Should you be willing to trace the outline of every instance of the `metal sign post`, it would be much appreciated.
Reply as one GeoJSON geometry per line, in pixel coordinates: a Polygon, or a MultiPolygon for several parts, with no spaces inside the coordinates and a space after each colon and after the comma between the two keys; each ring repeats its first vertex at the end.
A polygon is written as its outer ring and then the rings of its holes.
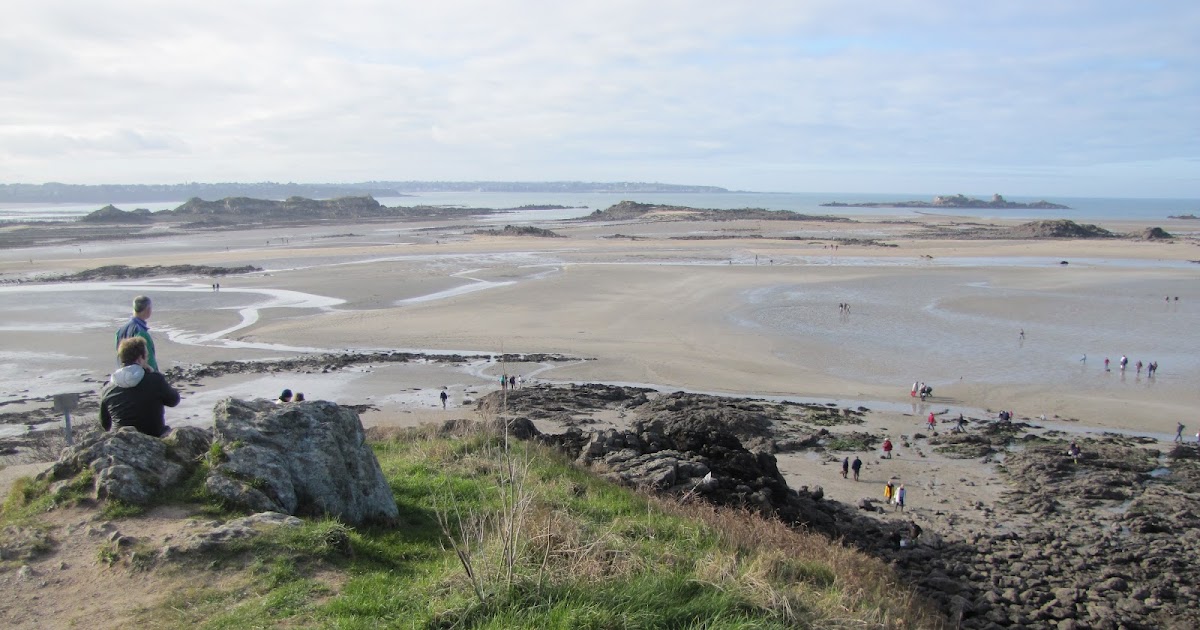
{"type": "Polygon", "coordinates": [[[63,393],[54,396],[54,405],[53,409],[64,414],[65,428],[65,439],[68,446],[73,445],[73,436],[70,412],[74,410],[77,406],[79,395],[78,393],[63,393]]]}

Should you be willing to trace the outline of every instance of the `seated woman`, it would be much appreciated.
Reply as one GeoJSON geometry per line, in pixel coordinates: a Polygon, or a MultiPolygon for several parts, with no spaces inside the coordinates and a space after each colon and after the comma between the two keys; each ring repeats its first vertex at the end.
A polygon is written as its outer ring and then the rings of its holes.
{"type": "Polygon", "coordinates": [[[145,434],[157,437],[165,437],[171,429],[164,422],[165,407],[175,407],[180,401],[180,394],[170,386],[162,374],[149,368],[146,341],[140,337],[131,337],[122,340],[118,347],[118,357],[123,366],[111,375],[110,381],[101,389],[100,420],[105,431],[111,430],[114,422],[119,426],[130,426],[145,434]]]}

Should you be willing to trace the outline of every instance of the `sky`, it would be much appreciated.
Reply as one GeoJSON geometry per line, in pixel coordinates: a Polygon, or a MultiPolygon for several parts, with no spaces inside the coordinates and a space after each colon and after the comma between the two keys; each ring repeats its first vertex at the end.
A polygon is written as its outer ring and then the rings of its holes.
{"type": "Polygon", "coordinates": [[[1200,198],[1200,1],[1010,0],[1006,2],[806,0],[771,1],[581,0],[478,2],[209,0],[185,3],[150,0],[7,2],[0,34],[0,183],[353,182],[379,180],[647,181],[781,192],[920,192],[1044,196],[1200,198]]]}

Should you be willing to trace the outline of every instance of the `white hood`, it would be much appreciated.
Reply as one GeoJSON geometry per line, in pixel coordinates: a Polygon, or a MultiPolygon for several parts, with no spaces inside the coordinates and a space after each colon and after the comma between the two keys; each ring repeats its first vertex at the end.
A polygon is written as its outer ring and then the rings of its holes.
{"type": "Polygon", "coordinates": [[[134,364],[122,367],[113,373],[111,377],[111,382],[118,386],[126,388],[134,387],[140,383],[144,376],[145,372],[143,368],[139,365],[134,364]]]}

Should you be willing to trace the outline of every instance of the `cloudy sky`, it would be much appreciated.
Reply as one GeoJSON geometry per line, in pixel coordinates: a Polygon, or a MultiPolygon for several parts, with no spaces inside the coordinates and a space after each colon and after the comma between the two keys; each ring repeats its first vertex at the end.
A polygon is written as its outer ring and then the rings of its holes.
{"type": "Polygon", "coordinates": [[[981,194],[1200,198],[1200,1],[1012,0],[1002,2],[805,0],[775,1],[578,0],[481,2],[208,0],[186,4],[153,0],[7,2],[0,37],[0,182],[155,183],[235,181],[510,180],[660,181],[768,191],[975,193],[981,194]]]}

